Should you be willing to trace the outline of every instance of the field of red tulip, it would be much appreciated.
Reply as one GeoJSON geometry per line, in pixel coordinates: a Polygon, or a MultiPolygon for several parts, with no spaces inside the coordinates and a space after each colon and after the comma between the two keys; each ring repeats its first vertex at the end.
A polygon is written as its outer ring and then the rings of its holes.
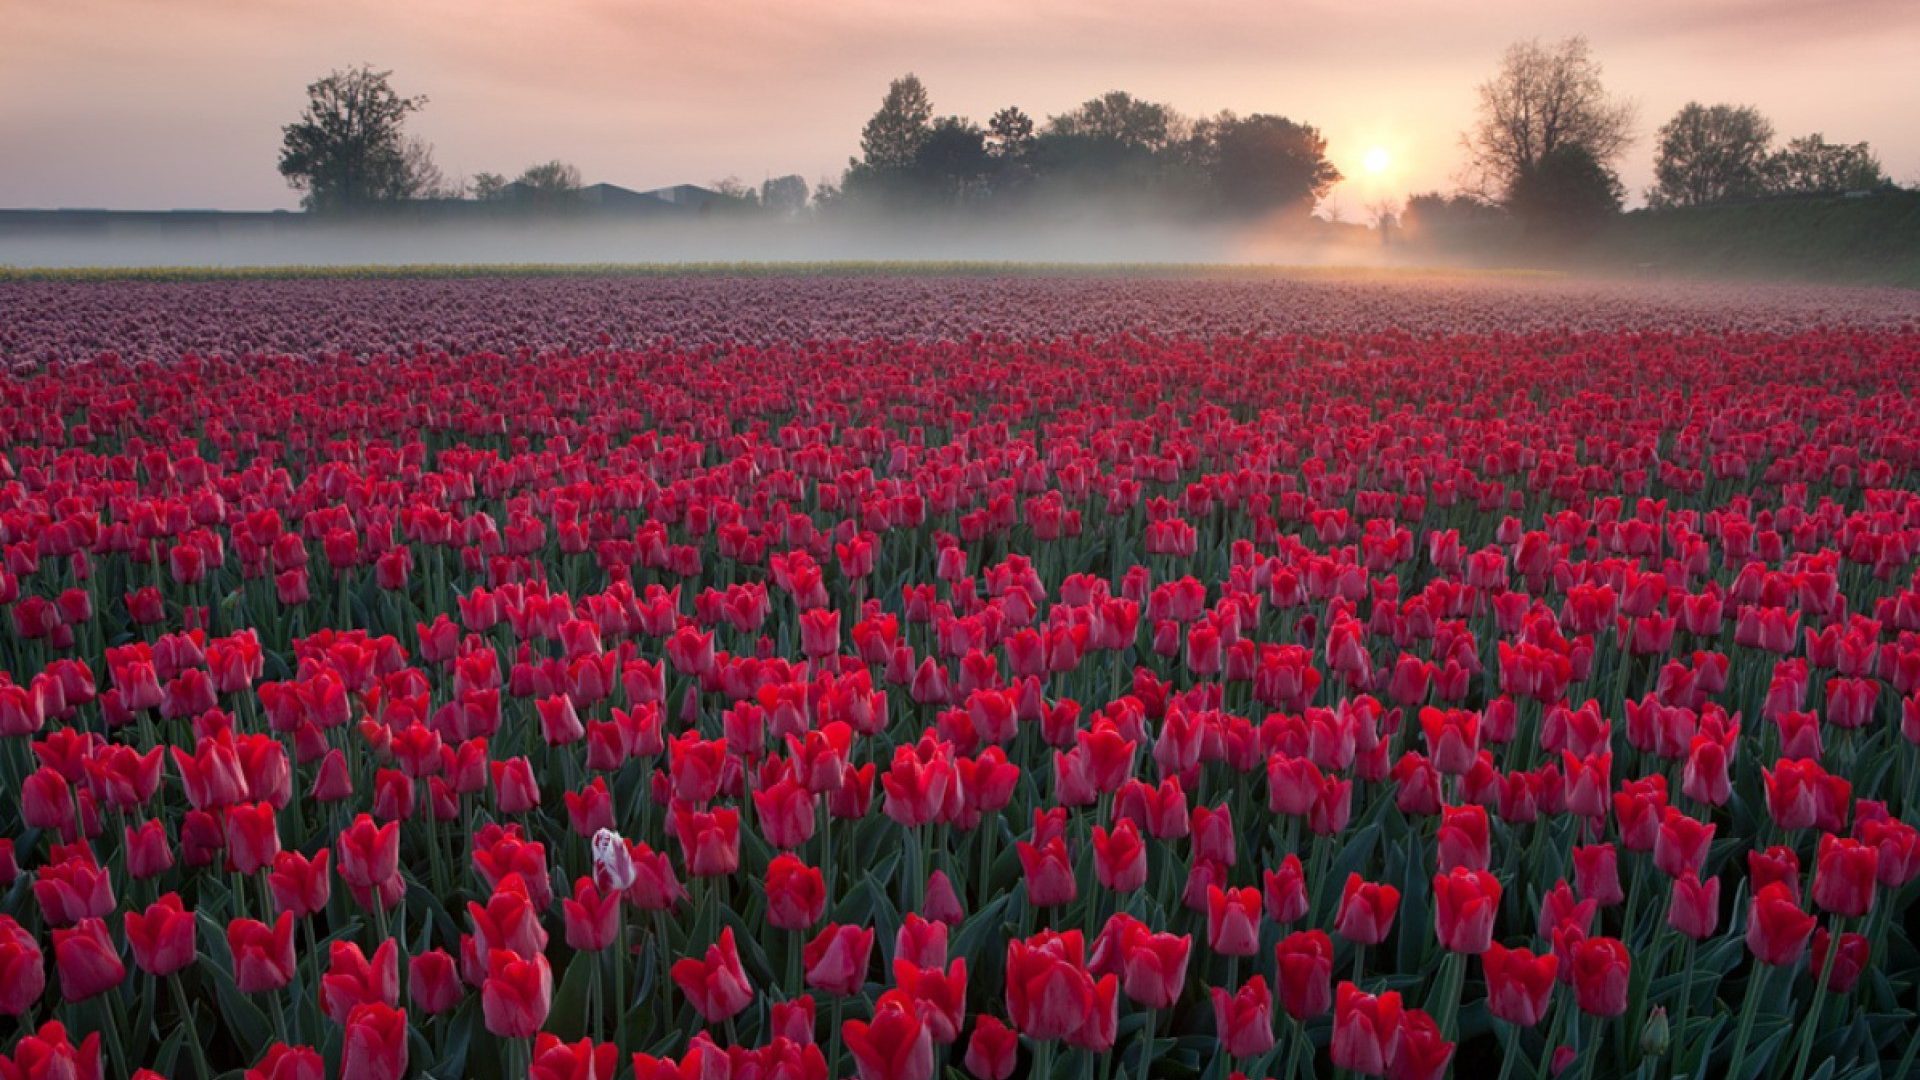
{"type": "Polygon", "coordinates": [[[0,280],[0,1079],[130,1077],[829,1080],[1307,1077],[1904,1077],[1920,1065],[1920,295],[1498,281],[825,274],[176,281],[0,280]]]}

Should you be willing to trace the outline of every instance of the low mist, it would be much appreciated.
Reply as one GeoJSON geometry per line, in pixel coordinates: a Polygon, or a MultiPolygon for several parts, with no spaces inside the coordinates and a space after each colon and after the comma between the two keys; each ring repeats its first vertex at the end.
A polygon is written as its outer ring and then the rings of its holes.
{"type": "Polygon", "coordinates": [[[301,215],[112,215],[87,223],[0,224],[0,265],[17,268],[350,266],[354,265],[798,263],[856,261],[1095,263],[1253,263],[1303,265],[1386,265],[1405,260],[1371,228],[1292,218],[1282,222],[1043,220],[946,221],[866,219],[829,221],[734,218],[640,222],[589,216],[519,220],[318,222],[301,215]]]}

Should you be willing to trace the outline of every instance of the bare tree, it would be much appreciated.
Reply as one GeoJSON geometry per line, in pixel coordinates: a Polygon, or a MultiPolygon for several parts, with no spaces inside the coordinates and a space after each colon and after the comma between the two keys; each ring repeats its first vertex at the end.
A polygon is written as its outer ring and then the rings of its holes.
{"type": "Polygon", "coordinates": [[[1508,191],[1516,179],[1534,170],[1550,154],[1565,146],[1579,146],[1603,166],[1609,166],[1632,141],[1635,109],[1632,103],[1608,97],[1602,81],[1602,69],[1584,36],[1575,36],[1549,46],[1535,40],[1515,43],[1507,50],[1498,74],[1478,87],[1478,115],[1473,128],[1462,136],[1473,166],[1468,186],[1484,194],[1508,191]]]}
{"type": "Polygon", "coordinates": [[[460,197],[465,184],[450,180],[436,162],[432,143],[417,135],[408,137],[403,145],[401,155],[401,187],[408,193],[407,197],[415,199],[452,199],[460,197]]]}

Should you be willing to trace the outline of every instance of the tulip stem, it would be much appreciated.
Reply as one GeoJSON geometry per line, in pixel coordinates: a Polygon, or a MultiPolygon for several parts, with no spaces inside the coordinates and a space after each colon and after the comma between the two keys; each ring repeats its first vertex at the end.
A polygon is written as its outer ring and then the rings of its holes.
{"type": "Polygon", "coordinates": [[[1727,1075],[1733,1080],[1740,1080],[1748,1043],[1757,1013],[1759,1000],[1771,969],[1756,959],[1755,970],[1746,989],[1729,1069],[1727,1075]]]}
{"type": "Polygon", "coordinates": [[[1801,1038],[1793,1076],[1805,1076],[1812,1046],[1816,1038],[1825,998],[1829,992],[1827,988],[1836,957],[1840,949],[1843,917],[1836,913],[1831,916],[1829,921],[1828,944],[1819,973],[1812,990],[1813,1001],[1801,1038]]]}
{"type": "Polygon", "coordinates": [[[1428,1002],[1428,1012],[1433,1014],[1436,1001],[1439,1008],[1438,1021],[1442,1036],[1456,1039],[1455,1025],[1464,978],[1466,954],[1450,950],[1443,960],[1439,981],[1434,991],[1435,999],[1428,1002]]]}
{"type": "Polygon", "coordinates": [[[842,1028],[842,1008],[844,999],[840,994],[831,995],[830,1026],[830,1052],[827,1061],[826,1075],[830,1078],[838,1075],[838,1064],[841,1054],[842,1028]]]}
{"type": "Polygon", "coordinates": [[[1156,1016],[1154,1010],[1150,1009],[1145,1011],[1144,1021],[1141,1030],[1143,1040],[1137,1076],[1142,1080],[1149,1080],[1151,1073],[1150,1068],[1154,1048],[1156,1016]]]}
{"type": "Polygon", "coordinates": [[[1519,1056],[1518,1036],[1520,1028],[1516,1024],[1502,1020],[1495,1022],[1502,1037],[1503,1049],[1501,1066],[1497,1080],[1508,1080],[1519,1056]]]}
{"type": "Polygon", "coordinates": [[[1685,1053],[1687,1045],[1686,1028],[1689,1020],[1690,1006],[1693,987],[1694,962],[1697,943],[1691,935],[1683,935],[1683,974],[1676,1023],[1673,1029],[1672,1047],[1673,1073],[1678,1075],[1684,1072],[1686,1060],[1685,1053]]]}
{"type": "Polygon", "coordinates": [[[203,1080],[211,1080],[214,1075],[207,1061],[205,1047],[199,1033],[193,1005],[186,993],[177,973],[167,977],[170,990],[181,1015],[187,1034],[187,1039],[199,1077],[203,1080]]]}

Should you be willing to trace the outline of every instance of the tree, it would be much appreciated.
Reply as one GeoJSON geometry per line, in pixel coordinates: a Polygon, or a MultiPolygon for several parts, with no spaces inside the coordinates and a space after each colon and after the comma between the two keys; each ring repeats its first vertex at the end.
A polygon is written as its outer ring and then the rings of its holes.
{"type": "Polygon", "coordinates": [[[1204,125],[1211,144],[1208,159],[1213,189],[1223,208],[1236,213],[1260,213],[1291,208],[1303,218],[1342,176],[1325,155],[1326,141],[1315,128],[1274,115],[1256,114],[1241,119],[1225,113],[1204,125]]]}
{"type": "Polygon", "coordinates": [[[951,116],[941,118],[933,124],[915,156],[912,177],[918,194],[944,203],[978,195],[993,163],[986,144],[985,131],[963,117],[951,116]]]}
{"type": "Polygon", "coordinates": [[[1868,143],[1840,144],[1826,142],[1820,133],[1789,140],[1786,146],[1769,157],[1765,164],[1766,185],[1769,191],[1781,194],[1828,194],[1877,188],[1889,182],[1868,143]]]}
{"type": "Polygon", "coordinates": [[[1516,177],[1507,192],[1506,203],[1530,230],[1562,238],[1574,238],[1588,233],[1620,210],[1623,193],[1618,177],[1590,150],[1580,143],[1565,143],[1545,155],[1530,168],[1516,177]]]}
{"type": "Polygon", "coordinates": [[[401,187],[409,193],[405,197],[419,199],[459,199],[463,185],[447,178],[434,159],[434,151],[431,143],[418,136],[408,136],[403,146],[401,187]]]}
{"type": "Polygon", "coordinates": [[[1112,141],[1126,147],[1159,151],[1184,136],[1186,124],[1180,114],[1169,106],[1136,98],[1123,91],[1115,90],[1089,100],[1070,112],[1051,118],[1048,131],[1055,135],[1112,141]]]}
{"type": "Polygon", "coordinates": [[[557,159],[528,166],[515,181],[534,196],[555,196],[576,193],[582,186],[582,177],[578,167],[557,159]]]}
{"type": "Polygon", "coordinates": [[[755,207],[759,206],[759,195],[758,190],[741,181],[737,176],[732,175],[710,181],[708,187],[717,194],[736,205],[755,207]]]}
{"type": "Polygon", "coordinates": [[[308,102],[299,119],[283,127],[283,143],[277,168],[293,188],[303,192],[303,206],[312,211],[349,210],[375,203],[405,199],[416,195],[423,178],[418,157],[410,161],[404,126],[407,116],[426,105],[425,96],[401,97],[389,83],[391,73],[364,66],[334,71],[307,87],[308,102]]]}
{"type": "Polygon", "coordinates": [[[1710,107],[1690,101],[1659,129],[1656,163],[1657,186],[1649,193],[1649,202],[1656,206],[1687,206],[1755,196],[1763,190],[1768,151],[1773,135],[1771,124],[1753,107],[1717,104],[1710,107]]]}
{"type": "Polygon", "coordinates": [[[987,126],[988,149],[994,156],[1005,159],[1015,159],[1021,156],[1032,143],[1035,127],[1031,118],[1019,108],[1011,106],[1000,110],[991,117],[987,126]]]}
{"type": "Polygon", "coordinates": [[[1536,40],[1516,43],[1508,48],[1498,74],[1478,87],[1478,114],[1474,127],[1462,137],[1472,161],[1474,185],[1484,193],[1508,191],[1522,177],[1536,171],[1547,157],[1566,146],[1579,146],[1600,166],[1607,169],[1632,140],[1634,106],[1608,97],[1601,79],[1602,70],[1584,37],[1574,36],[1548,48],[1536,40]]]}
{"type": "Polygon", "coordinates": [[[501,174],[490,172],[481,172],[474,175],[469,182],[468,188],[473,198],[479,201],[495,201],[504,197],[509,181],[501,174]]]}
{"type": "Polygon", "coordinates": [[[796,216],[807,206],[810,188],[804,178],[798,175],[785,175],[764,181],[760,190],[760,204],[770,212],[783,216],[796,216]]]}
{"type": "Polygon", "coordinates": [[[912,166],[920,147],[931,131],[932,107],[925,87],[917,77],[910,73],[903,77],[892,81],[881,106],[865,125],[861,137],[862,163],[869,169],[882,172],[903,170],[912,166]]]}

